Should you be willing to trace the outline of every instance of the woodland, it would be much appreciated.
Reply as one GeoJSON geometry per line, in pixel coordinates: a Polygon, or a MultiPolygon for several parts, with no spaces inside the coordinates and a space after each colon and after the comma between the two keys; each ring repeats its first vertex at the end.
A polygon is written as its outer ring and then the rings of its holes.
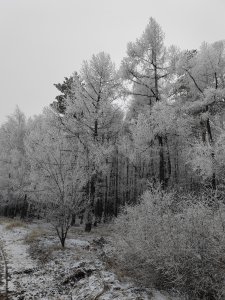
{"type": "Polygon", "coordinates": [[[55,84],[57,96],[50,106],[45,108],[43,114],[27,119],[18,107],[0,128],[0,212],[2,216],[26,219],[46,219],[53,225],[63,248],[70,227],[79,224],[89,233],[95,226],[112,226],[117,237],[116,246],[116,258],[142,286],[151,286],[177,293],[190,299],[225,299],[225,208],[224,204],[225,180],[225,41],[203,42],[199,49],[181,50],[175,46],[165,47],[164,32],[155,19],[151,18],[141,36],[127,45],[127,52],[118,70],[107,53],[101,52],[84,61],[81,70],[65,78],[62,83],[55,84]]]}

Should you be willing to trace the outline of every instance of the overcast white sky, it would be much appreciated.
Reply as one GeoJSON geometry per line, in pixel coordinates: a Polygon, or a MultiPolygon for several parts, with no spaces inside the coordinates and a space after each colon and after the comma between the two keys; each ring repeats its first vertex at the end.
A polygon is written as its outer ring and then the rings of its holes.
{"type": "Polygon", "coordinates": [[[53,101],[57,93],[54,83],[62,82],[65,76],[70,76],[75,70],[79,71],[82,61],[101,51],[108,52],[119,67],[121,59],[125,56],[127,42],[133,41],[141,35],[151,16],[161,25],[166,35],[166,45],[175,44],[184,49],[198,48],[202,41],[212,42],[218,40],[225,39],[225,0],[82,0],[0,0],[0,115],[0,124],[5,120],[5,116],[13,113],[16,105],[28,116],[40,113],[44,107],[53,101]]]}

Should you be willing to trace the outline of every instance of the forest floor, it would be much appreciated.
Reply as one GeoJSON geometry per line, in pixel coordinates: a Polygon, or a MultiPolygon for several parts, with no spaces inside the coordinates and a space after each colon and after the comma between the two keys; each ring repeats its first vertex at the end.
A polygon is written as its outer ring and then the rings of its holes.
{"type": "Polygon", "coordinates": [[[143,289],[135,285],[131,279],[122,274],[114,267],[113,262],[109,263],[109,259],[112,247],[111,237],[112,233],[109,228],[96,227],[89,233],[85,233],[82,227],[72,227],[66,241],[66,245],[64,249],[60,246],[59,240],[50,224],[38,222],[29,223],[24,223],[14,220],[0,219],[0,299],[19,300],[25,299],[62,300],[109,300],[113,299],[122,300],[167,300],[172,299],[156,291],[143,289]]]}

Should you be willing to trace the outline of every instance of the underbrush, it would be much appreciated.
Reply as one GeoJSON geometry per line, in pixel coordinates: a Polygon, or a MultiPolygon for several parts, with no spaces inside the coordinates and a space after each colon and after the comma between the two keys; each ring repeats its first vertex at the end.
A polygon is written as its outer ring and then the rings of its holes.
{"type": "Polygon", "coordinates": [[[116,249],[115,253],[121,269],[128,274],[134,276],[143,286],[152,287],[178,293],[192,300],[197,299],[225,299],[225,205],[214,198],[214,204],[207,201],[195,199],[186,196],[177,203],[177,199],[173,193],[166,193],[159,188],[147,191],[143,196],[139,204],[132,206],[127,206],[119,217],[115,221],[116,243],[116,249]]]}

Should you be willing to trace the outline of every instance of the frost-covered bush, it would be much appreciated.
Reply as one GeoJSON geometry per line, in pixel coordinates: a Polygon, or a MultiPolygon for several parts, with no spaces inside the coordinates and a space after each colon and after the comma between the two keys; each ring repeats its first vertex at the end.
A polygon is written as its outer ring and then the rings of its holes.
{"type": "Polygon", "coordinates": [[[188,299],[225,299],[225,205],[219,202],[217,206],[211,206],[207,203],[203,201],[193,203],[186,197],[179,209],[176,209],[177,205],[173,193],[167,193],[159,189],[151,189],[144,194],[139,204],[132,206],[127,206],[124,211],[115,221],[117,239],[116,246],[116,254],[122,266],[136,277],[141,284],[171,291],[177,291],[182,294],[188,295],[188,299]]]}

